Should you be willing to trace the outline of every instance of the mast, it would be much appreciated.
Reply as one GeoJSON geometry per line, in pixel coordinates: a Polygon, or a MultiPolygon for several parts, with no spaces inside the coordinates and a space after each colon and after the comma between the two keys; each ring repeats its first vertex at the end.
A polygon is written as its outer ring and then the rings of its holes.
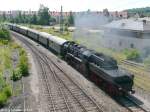
{"type": "Polygon", "coordinates": [[[63,33],[63,7],[61,6],[60,19],[60,32],[63,33]]]}

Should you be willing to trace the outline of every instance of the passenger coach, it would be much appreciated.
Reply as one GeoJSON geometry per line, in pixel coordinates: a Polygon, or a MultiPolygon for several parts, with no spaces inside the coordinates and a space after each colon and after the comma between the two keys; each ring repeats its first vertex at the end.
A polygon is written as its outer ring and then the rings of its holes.
{"type": "Polygon", "coordinates": [[[64,45],[65,42],[66,44],[67,40],[60,38],[56,36],[54,36],[50,34],[44,32],[40,32],[39,37],[39,41],[41,44],[45,44],[43,45],[49,48],[49,49],[58,54],[62,54],[61,53],[62,46],[64,45]]]}

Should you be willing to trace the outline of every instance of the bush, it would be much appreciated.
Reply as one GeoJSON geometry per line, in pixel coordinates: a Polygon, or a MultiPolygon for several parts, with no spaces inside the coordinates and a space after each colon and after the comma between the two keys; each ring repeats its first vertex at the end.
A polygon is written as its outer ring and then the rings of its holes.
{"type": "Polygon", "coordinates": [[[2,88],[6,86],[6,81],[5,81],[3,76],[1,72],[0,75],[0,92],[2,88]]]}
{"type": "Polygon", "coordinates": [[[22,76],[27,76],[29,74],[28,71],[28,62],[27,55],[24,49],[20,48],[19,51],[19,56],[20,56],[18,65],[16,69],[14,70],[13,71],[13,75],[11,77],[12,80],[15,81],[21,79],[22,76]]]}
{"type": "Polygon", "coordinates": [[[12,94],[11,88],[8,84],[4,89],[5,90],[3,90],[7,97],[10,97],[12,94]]]}
{"type": "Polygon", "coordinates": [[[17,80],[21,79],[21,75],[20,68],[15,68],[17,69],[13,70],[13,74],[12,74],[11,78],[13,81],[17,81],[17,80]]]}
{"type": "Polygon", "coordinates": [[[0,106],[4,106],[2,105],[6,104],[8,98],[12,95],[11,88],[9,85],[6,85],[2,90],[0,93],[0,106]]]}
{"type": "Polygon", "coordinates": [[[140,55],[141,54],[137,51],[139,50],[133,49],[126,49],[123,51],[126,56],[127,59],[130,60],[137,59],[140,55]]]}
{"type": "Polygon", "coordinates": [[[17,49],[22,48],[16,43],[12,43],[12,45],[11,45],[13,49],[17,49]]]}
{"type": "Polygon", "coordinates": [[[9,41],[4,39],[0,41],[2,42],[1,43],[4,45],[8,45],[9,41]]]}
{"type": "Polygon", "coordinates": [[[0,28],[0,38],[7,39],[9,40],[10,39],[10,35],[8,30],[2,28],[1,30],[0,28]]]}
{"type": "Polygon", "coordinates": [[[21,48],[20,50],[19,48],[19,55],[21,56],[26,55],[26,54],[25,50],[21,48]]]}
{"type": "Polygon", "coordinates": [[[67,31],[68,31],[68,25],[67,27],[66,25],[64,30],[67,31]]]}
{"type": "Polygon", "coordinates": [[[28,74],[28,63],[27,56],[24,54],[20,56],[20,60],[19,65],[20,71],[23,76],[27,76],[28,74]]]}
{"type": "Polygon", "coordinates": [[[2,105],[6,104],[7,100],[7,95],[3,92],[1,92],[0,95],[0,106],[4,106],[2,105]]]}

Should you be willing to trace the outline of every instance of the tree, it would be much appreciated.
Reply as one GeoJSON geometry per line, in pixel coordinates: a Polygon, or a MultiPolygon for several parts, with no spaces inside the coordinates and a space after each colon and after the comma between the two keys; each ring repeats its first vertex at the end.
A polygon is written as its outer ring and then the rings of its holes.
{"type": "Polygon", "coordinates": [[[72,12],[70,12],[70,14],[68,18],[69,27],[71,25],[74,25],[74,17],[72,12]]]}
{"type": "Polygon", "coordinates": [[[46,6],[41,5],[39,11],[38,12],[39,20],[39,24],[44,25],[49,25],[50,16],[49,13],[49,8],[45,7],[46,6]]]}
{"type": "Polygon", "coordinates": [[[104,16],[109,17],[110,15],[108,9],[106,8],[107,9],[103,9],[103,12],[104,16]]]}
{"type": "Polygon", "coordinates": [[[18,16],[19,23],[22,23],[23,21],[22,15],[20,10],[18,16]]]}
{"type": "Polygon", "coordinates": [[[5,11],[3,14],[3,21],[6,21],[7,18],[6,17],[5,11]]]}
{"type": "Polygon", "coordinates": [[[138,13],[141,17],[149,16],[150,14],[150,7],[147,7],[143,8],[137,8],[129,9],[126,11],[130,14],[131,18],[134,14],[138,13]]]}
{"type": "Polygon", "coordinates": [[[25,13],[23,13],[22,18],[22,22],[24,23],[28,22],[27,21],[25,13]]]}
{"type": "Polygon", "coordinates": [[[36,14],[34,14],[31,19],[31,23],[33,24],[37,24],[37,18],[36,14]]]}

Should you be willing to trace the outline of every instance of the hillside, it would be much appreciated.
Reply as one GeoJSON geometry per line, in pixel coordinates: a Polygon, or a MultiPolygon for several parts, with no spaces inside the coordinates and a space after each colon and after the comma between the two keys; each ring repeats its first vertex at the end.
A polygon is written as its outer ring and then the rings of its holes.
{"type": "Polygon", "coordinates": [[[141,17],[148,16],[150,16],[150,7],[147,7],[143,8],[139,8],[127,9],[127,10],[130,15],[138,13],[141,17]]]}

